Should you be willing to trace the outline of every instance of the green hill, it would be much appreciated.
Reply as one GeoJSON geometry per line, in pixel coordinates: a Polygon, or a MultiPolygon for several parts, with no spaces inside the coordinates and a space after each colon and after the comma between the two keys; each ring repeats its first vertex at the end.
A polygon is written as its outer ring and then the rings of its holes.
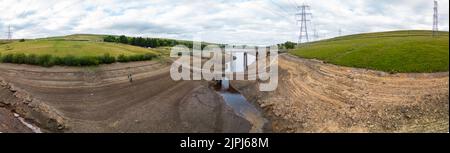
{"type": "Polygon", "coordinates": [[[48,54],[63,57],[61,56],[71,55],[79,57],[84,56],[98,56],[103,54],[108,53],[114,56],[117,56],[121,54],[128,55],[134,54],[153,53],[158,53],[154,50],[140,47],[115,43],[98,42],[86,41],[62,40],[29,40],[24,42],[18,42],[18,41],[6,44],[0,45],[0,51],[2,54],[15,53],[35,54],[37,55],[44,54],[48,54]]]}
{"type": "Polygon", "coordinates": [[[397,72],[402,73],[419,72],[417,73],[430,72],[445,72],[449,71],[449,32],[440,32],[438,37],[432,37],[431,31],[392,31],[390,32],[385,32],[361,34],[339,37],[331,39],[304,44],[288,53],[305,58],[312,58],[322,60],[333,64],[352,67],[373,69],[388,72],[396,73],[397,72]]]}
{"type": "Polygon", "coordinates": [[[116,61],[123,62],[145,60],[151,59],[160,55],[159,49],[151,49],[140,47],[123,44],[103,42],[103,35],[69,35],[69,36],[45,38],[21,41],[16,41],[5,43],[0,43],[0,62],[24,64],[42,65],[44,66],[61,65],[78,66],[93,65],[116,62],[116,61]]]}

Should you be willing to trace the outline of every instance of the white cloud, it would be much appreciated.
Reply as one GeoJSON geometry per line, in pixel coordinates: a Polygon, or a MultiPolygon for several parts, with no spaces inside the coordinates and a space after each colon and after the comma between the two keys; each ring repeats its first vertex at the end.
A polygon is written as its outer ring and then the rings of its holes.
{"type": "MultiPolygon", "coordinates": [[[[298,30],[294,17],[295,9],[294,3],[301,4],[301,0],[218,0],[214,1],[192,0],[94,0],[0,0],[0,38],[4,38],[7,25],[12,25],[15,38],[33,38],[77,33],[122,34],[135,36],[158,37],[166,37],[189,40],[199,36],[206,41],[222,43],[251,44],[272,44],[287,41],[296,41],[298,30]]],[[[386,30],[419,29],[431,29],[433,4],[431,0],[315,0],[306,2],[311,6],[313,24],[319,32],[320,37],[332,37],[337,35],[340,28],[343,34],[348,34],[386,30]]],[[[449,0],[440,0],[440,29],[448,31],[449,27],[449,0]]]]}

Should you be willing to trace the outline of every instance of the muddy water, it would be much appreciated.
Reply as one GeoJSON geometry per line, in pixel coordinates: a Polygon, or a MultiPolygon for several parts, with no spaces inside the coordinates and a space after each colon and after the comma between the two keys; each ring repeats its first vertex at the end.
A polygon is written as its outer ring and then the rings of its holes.
{"type": "Polygon", "coordinates": [[[253,105],[247,101],[245,97],[242,95],[229,84],[229,80],[222,80],[221,83],[216,89],[218,93],[222,96],[227,105],[228,105],[233,109],[236,114],[244,118],[249,121],[252,125],[252,129],[248,132],[255,133],[261,133],[263,132],[263,128],[265,124],[267,121],[263,116],[261,112],[253,105]]]}

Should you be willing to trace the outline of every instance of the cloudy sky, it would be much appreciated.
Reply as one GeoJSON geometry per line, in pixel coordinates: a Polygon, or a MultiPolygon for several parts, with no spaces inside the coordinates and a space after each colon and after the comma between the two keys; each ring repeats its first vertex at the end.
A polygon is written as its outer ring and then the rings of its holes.
{"type": "MultiPolygon", "coordinates": [[[[288,41],[296,41],[299,30],[295,16],[296,6],[305,3],[311,6],[312,18],[309,25],[311,34],[315,28],[319,39],[337,36],[341,30],[342,35],[349,34],[390,30],[419,29],[429,30],[432,26],[433,4],[432,0],[296,0],[0,0],[0,38],[6,38],[7,27],[11,24],[14,38],[35,38],[82,33],[128,35],[132,36],[159,37],[192,40],[192,39],[220,43],[265,45],[288,41]]],[[[440,30],[449,31],[449,0],[439,0],[439,6],[440,30]]]]}

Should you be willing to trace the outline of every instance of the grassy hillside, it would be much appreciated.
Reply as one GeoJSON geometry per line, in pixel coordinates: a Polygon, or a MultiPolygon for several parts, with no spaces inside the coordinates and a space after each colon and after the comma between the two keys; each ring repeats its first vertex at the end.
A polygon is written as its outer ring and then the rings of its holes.
{"type": "Polygon", "coordinates": [[[431,37],[431,31],[393,31],[389,32],[371,33],[346,36],[305,44],[289,52],[291,54],[305,58],[313,58],[325,61],[333,64],[354,67],[371,69],[389,72],[399,72],[403,73],[412,72],[444,72],[449,70],[449,32],[440,32],[439,37],[431,37]]]}
{"type": "Polygon", "coordinates": [[[98,56],[107,53],[114,56],[117,56],[121,54],[128,55],[134,54],[153,53],[157,53],[153,50],[129,45],[118,44],[114,43],[95,42],[87,41],[78,41],[46,40],[31,40],[23,42],[18,42],[18,41],[7,44],[0,45],[0,51],[2,54],[15,53],[35,54],[37,55],[44,54],[48,54],[62,57],[68,55],[79,56],[77,57],[86,56],[98,56]]]}
{"type": "Polygon", "coordinates": [[[47,66],[58,65],[80,66],[89,65],[95,65],[104,63],[136,61],[151,59],[160,55],[160,52],[156,49],[150,49],[128,45],[123,44],[102,42],[104,36],[100,35],[68,35],[70,36],[46,38],[31,40],[25,40],[24,42],[16,41],[5,43],[0,43],[0,62],[26,64],[30,64],[47,66]]]}
{"type": "Polygon", "coordinates": [[[62,36],[56,37],[42,38],[39,40],[61,40],[78,41],[87,41],[102,42],[104,38],[107,35],[103,35],[87,34],[72,34],[74,35],[62,36]]]}

